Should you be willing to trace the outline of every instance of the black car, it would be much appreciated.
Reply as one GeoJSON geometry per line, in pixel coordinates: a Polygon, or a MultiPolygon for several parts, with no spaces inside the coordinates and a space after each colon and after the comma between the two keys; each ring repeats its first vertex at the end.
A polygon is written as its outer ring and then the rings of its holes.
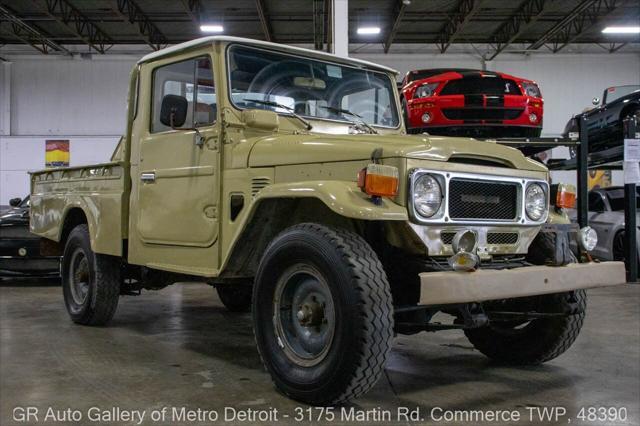
{"type": "MultiPolygon", "coordinates": [[[[589,153],[608,153],[608,157],[619,156],[610,160],[622,160],[623,142],[624,137],[623,120],[629,117],[635,117],[640,124],[640,85],[626,85],[624,86],[616,86],[605,89],[601,100],[597,98],[592,99],[595,107],[581,114],[585,117],[588,131],[589,153]]],[[[579,131],[573,118],[565,126],[563,137],[569,137],[569,133],[579,131]]],[[[572,150],[571,155],[575,157],[575,150],[572,150]]]]}
{"type": "Polygon", "coordinates": [[[17,276],[55,276],[59,274],[59,256],[46,255],[47,250],[46,242],[29,231],[29,214],[30,200],[28,196],[24,199],[16,198],[9,201],[12,208],[0,214],[0,277],[17,276]]]}

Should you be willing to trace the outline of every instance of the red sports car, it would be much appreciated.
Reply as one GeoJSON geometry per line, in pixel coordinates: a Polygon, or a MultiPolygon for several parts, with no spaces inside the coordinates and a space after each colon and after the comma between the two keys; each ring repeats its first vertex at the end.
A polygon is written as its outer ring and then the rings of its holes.
{"type": "Polygon", "coordinates": [[[532,81],[497,72],[467,69],[455,69],[432,69],[409,71],[401,83],[401,98],[407,130],[412,133],[427,132],[434,135],[450,135],[486,137],[537,137],[541,134],[543,114],[543,100],[538,85],[532,81]]]}

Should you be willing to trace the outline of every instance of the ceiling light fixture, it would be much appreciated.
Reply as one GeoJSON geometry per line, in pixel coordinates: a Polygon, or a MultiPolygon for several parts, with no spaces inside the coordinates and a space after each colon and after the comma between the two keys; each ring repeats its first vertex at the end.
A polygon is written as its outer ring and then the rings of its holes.
{"type": "Polygon", "coordinates": [[[640,32],[640,26],[613,26],[611,27],[607,27],[602,30],[602,33],[611,34],[639,34],[640,32]]]}
{"type": "Polygon", "coordinates": [[[201,31],[207,33],[219,33],[224,31],[224,30],[223,26],[219,25],[201,25],[200,28],[201,31]]]}
{"type": "Polygon", "coordinates": [[[370,35],[379,34],[381,30],[380,29],[379,27],[359,27],[357,30],[357,34],[366,35],[370,35]]]}

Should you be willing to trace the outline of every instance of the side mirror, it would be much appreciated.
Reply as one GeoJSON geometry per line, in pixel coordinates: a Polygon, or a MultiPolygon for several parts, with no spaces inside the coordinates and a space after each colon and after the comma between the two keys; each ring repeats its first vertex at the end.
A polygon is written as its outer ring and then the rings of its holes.
{"type": "Polygon", "coordinates": [[[165,125],[174,128],[183,126],[186,120],[188,105],[186,98],[178,95],[165,95],[162,100],[160,115],[160,122],[165,125]]]}
{"type": "Polygon", "coordinates": [[[595,106],[599,105],[600,101],[601,100],[597,97],[594,97],[592,100],[592,104],[595,106]]]}
{"type": "Polygon", "coordinates": [[[16,198],[10,199],[9,204],[11,205],[9,206],[15,207],[19,206],[22,201],[22,199],[18,197],[16,198]]]}
{"type": "Polygon", "coordinates": [[[257,109],[242,110],[242,120],[247,126],[264,130],[271,131],[278,129],[279,125],[279,118],[277,113],[273,111],[257,109]]]}

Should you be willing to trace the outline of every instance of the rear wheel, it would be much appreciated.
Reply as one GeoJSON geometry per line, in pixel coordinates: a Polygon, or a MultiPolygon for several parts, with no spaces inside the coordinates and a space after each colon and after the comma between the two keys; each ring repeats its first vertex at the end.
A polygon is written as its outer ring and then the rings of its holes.
{"type": "Polygon", "coordinates": [[[91,250],[89,231],[87,225],[83,224],[78,226],[71,231],[67,240],[62,261],[62,287],[66,308],[72,320],[78,324],[89,325],[104,325],[110,321],[115,313],[120,293],[121,263],[119,258],[95,253],[91,250]]]}
{"type": "Polygon", "coordinates": [[[278,389],[292,398],[312,405],[326,405],[346,402],[364,393],[372,387],[381,376],[391,345],[393,325],[391,297],[386,275],[375,253],[361,237],[349,231],[333,229],[317,224],[302,224],[291,227],[276,237],[266,250],[258,270],[253,298],[253,316],[255,337],[260,354],[278,389]]]}

